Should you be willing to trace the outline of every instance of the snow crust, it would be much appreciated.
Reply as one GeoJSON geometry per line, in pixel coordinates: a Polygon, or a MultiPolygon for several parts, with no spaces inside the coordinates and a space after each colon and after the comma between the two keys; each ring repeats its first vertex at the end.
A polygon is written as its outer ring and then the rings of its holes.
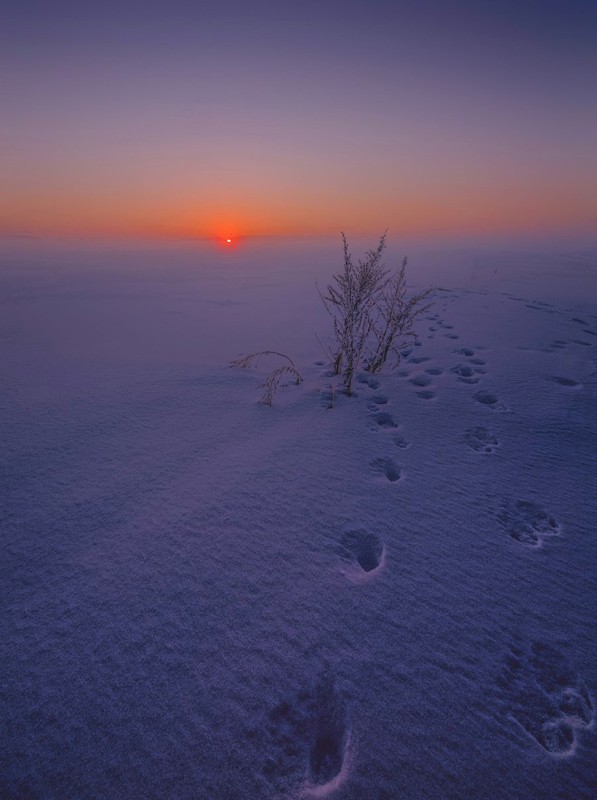
{"type": "Polygon", "coordinates": [[[595,705],[597,683],[595,501],[597,300],[595,251],[414,253],[407,273],[414,289],[435,285],[434,303],[395,373],[359,376],[356,397],[328,399],[334,380],[313,332],[325,341],[329,323],[315,290],[341,265],[338,243],[297,242],[224,252],[193,246],[163,248],[3,246],[0,262],[2,374],[0,700],[0,798],[250,799],[328,797],[360,800],[593,798],[597,781],[595,705]],[[290,353],[306,380],[280,388],[271,409],[257,404],[267,365],[244,371],[227,366],[239,353],[270,348],[290,353]]]}

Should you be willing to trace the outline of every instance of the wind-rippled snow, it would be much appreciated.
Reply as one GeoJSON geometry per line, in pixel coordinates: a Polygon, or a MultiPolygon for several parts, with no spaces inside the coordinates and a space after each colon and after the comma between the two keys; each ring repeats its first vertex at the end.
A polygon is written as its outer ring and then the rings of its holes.
{"type": "Polygon", "coordinates": [[[314,331],[325,340],[329,324],[316,290],[339,267],[338,245],[296,243],[275,252],[251,247],[233,254],[180,248],[43,252],[34,245],[4,250],[1,272],[2,416],[2,597],[0,678],[0,794],[1,798],[206,799],[333,797],[355,800],[591,799],[597,781],[595,727],[597,644],[595,637],[595,429],[597,309],[589,294],[596,264],[590,253],[412,257],[408,275],[417,288],[435,284],[434,304],[419,325],[419,344],[407,348],[398,370],[375,377],[361,373],[353,399],[335,392],[314,331]],[[289,352],[306,380],[280,388],[271,409],[257,404],[268,362],[248,371],[227,366],[239,353],[267,348],[289,352]]]}

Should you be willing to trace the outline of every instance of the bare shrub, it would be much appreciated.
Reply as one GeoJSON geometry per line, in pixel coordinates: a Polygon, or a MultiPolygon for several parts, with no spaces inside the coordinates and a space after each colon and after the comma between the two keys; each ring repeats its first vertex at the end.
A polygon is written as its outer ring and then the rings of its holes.
{"type": "Polygon", "coordinates": [[[259,386],[265,390],[259,401],[260,404],[271,406],[277,389],[282,378],[286,375],[291,376],[295,381],[297,385],[301,383],[303,379],[290,357],[282,353],[276,351],[266,350],[245,355],[231,361],[231,366],[243,368],[248,368],[257,365],[262,356],[267,356],[274,355],[286,360],[288,364],[283,364],[275,368],[266,378],[263,384],[259,386]]]}
{"type": "MultiPolygon", "coordinates": [[[[388,362],[395,368],[400,360],[400,350],[416,335],[413,327],[416,319],[431,307],[425,300],[431,295],[431,288],[406,298],[406,257],[395,270],[386,269],[381,260],[386,247],[386,232],[380,237],[377,247],[366,252],[365,258],[355,263],[349,249],[346,236],[342,233],[344,263],[342,270],[333,276],[324,293],[318,288],[319,295],[333,322],[333,342],[331,346],[322,345],[332,364],[334,375],[341,375],[344,392],[349,396],[359,367],[374,373],[381,371],[388,362]]],[[[244,368],[255,366],[263,356],[276,356],[285,362],[271,371],[261,386],[265,390],[259,403],[271,406],[281,380],[288,375],[299,385],[303,379],[290,357],[278,351],[266,350],[242,356],[232,361],[230,365],[244,368]]],[[[335,405],[335,388],[330,384],[329,409],[335,405]]]]}
{"type": "Polygon", "coordinates": [[[394,367],[400,360],[399,348],[415,336],[413,325],[417,317],[429,308],[429,304],[421,305],[431,293],[430,289],[406,299],[406,271],[407,259],[393,272],[383,267],[382,258],[386,245],[386,233],[383,233],[375,249],[367,251],[365,259],[355,263],[349,250],[346,236],[342,233],[344,256],[343,270],[333,276],[325,294],[319,291],[324,307],[333,320],[334,345],[328,351],[335,374],[342,374],[344,389],[347,395],[352,394],[352,385],[357,369],[361,363],[371,372],[380,372],[391,355],[395,357],[394,367]]]}
{"type": "Polygon", "coordinates": [[[417,338],[412,326],[416,319],[431,307],[431,303],[423,304],[430,295],[432,290],[428,289],[406,299],[406,274],[407,258],[405,257],[400,267],[391,274],[375,304],[371,328],[373,341],[367,360],[368,370],[373,373],[380,372],[391,355],[395,359],[391,366],[395,368],[400,360],[400,350],[412,339],[417,338]]]}
{"type": "Polygon", "coordinates": [[[342,233],[344,256],[343,270],[333,276],[325,294],[319,291],[324,306],[332,318],[335,344],[330,353],[334,374],[342,374],[345,391],[350,396],[352,389],[352,383],[362,357],[374,323],[374,311],[387,284],[388,274],[381,262],[386,243],[386,234],[381,235],[377,249],[368,251],[364,260],[360,260],[355,264],[350,253],[346,236],[342,233]]]}

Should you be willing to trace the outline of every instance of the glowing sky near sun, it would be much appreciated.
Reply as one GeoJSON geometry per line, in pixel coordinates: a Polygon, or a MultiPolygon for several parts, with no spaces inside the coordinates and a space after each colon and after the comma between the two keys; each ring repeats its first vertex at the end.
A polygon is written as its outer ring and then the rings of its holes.
{"type": "Polygon", "coordinates": [[[523,2],[286,2],[53,2],[3,3],[0,30],[0,234],[214,236],[223,239],[254,235],[378,232],[386,228],[419,233],[443,231],[589,230],[597,225],[597,2],[534,0],[523,2]]]}

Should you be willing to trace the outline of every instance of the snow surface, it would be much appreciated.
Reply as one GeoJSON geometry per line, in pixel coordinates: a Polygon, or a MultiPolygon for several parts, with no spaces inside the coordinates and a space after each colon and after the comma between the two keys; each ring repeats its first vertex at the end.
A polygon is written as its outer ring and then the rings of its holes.
{"type": "Polygon", "coordinates": [[[202,799],[333,797],[348,800],[593,798],[597,787],[596,735],[597,643],[595,632],[595,422],[597,321],[595,251],[414,253],[408,275],[414,287],[435,286],[434,305],[419,326],[420,337],[394,373],[360,377],[354,399],[335,394],[334,409],[328,408],[333,383],[314,332],[325,340],[329,325],[315,288],[340,267],[340,244],[322,241],[250,244],[231,253],[199,247],[49,247],[41,243],[3,244],[1,261],[2,555],[0,694],[0,794],[1,798],[202,799]],[[257,404],[268,363],[255,370],[233,369],[227,363],[240,353],[268,347],[290,353],[306,380],[280,388],[272,409],[257,404]]]}

